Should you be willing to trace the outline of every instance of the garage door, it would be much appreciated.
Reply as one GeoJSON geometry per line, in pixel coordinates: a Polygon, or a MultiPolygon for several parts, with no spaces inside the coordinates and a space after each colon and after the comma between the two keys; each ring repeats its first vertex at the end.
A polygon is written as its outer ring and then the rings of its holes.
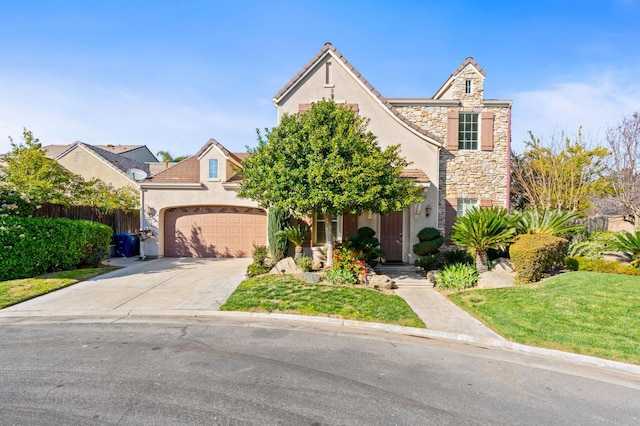
{"type": "Polygon", "coordinates": [[[165,214],[164,230],[165,234],[164,250],[165,256],[174,257],[252,257],[254,245],[266,245],[266,212],[261,209],[255,208],[220,206],[199,206],[195,207],[169,209],[165,214]]]}

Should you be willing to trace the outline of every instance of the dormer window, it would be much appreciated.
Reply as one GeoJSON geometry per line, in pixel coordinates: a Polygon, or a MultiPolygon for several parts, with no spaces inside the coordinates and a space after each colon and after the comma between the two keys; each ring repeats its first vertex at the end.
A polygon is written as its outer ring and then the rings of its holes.
{"type": "Polygon", "coordinates": [[[209,159],[209,179],[219,179],[219,164],[218,159],[209,159]]]}
{"type": "Polygon", "coordinates": [[[465,82],[465,94],[471,94],[472,92],[472,80],[470,79],[466,79],[465,82]]]}

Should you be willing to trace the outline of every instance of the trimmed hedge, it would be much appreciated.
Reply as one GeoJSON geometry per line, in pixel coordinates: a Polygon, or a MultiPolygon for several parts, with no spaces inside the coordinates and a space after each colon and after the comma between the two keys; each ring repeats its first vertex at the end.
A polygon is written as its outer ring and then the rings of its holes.
{"type": "Polygon", "coordinates": [[[522,283],[537,282],[543,277],[544,272],[548,271],[554,266],[563,264],[568,248],[568,242],[566,239],[546,234],[523,234],[518,236],[513,244],[509,248],[510,256],[517,274],[517,281],[522,283]]]}
{"type": "Polygon", "coordinates": [[[417,237],[418,238],[420,242],[427,241],[435,240],[442,236],[439,230],[435,228],[429,227],[427,227],[422,229],[418,232],[417,237]]]}
{"type": "Polygon", "coordinates": [[[592,259],[580,256],[573,256],[565,258],[565,264],[567,268],[576,271],[590,271],[603,273],[620,274],[635,276],[640,276],[640,268],[635,268],[629,265],[622,264],[618,262],[601,259],[592,259]]]}
{"type": "Polygon", "coordinates": [[[435,253],[437,252],[444,242],[444,238],[441,236],[438,238],[433,240],[427,241],[422,241],[414,245],[413,244],[413,249],[414,253],[420,256],[423,256],[435,253]]]}
{"type": "Polygon", "coordinates": [[[112,238],[112,230],[109,226],[91,221],[65,219],[14,217],[5,217],[0,220],[0,281],[38,276],[45,273],[73,269],[83,265],[96,266],[105,255],[112,238]]]}

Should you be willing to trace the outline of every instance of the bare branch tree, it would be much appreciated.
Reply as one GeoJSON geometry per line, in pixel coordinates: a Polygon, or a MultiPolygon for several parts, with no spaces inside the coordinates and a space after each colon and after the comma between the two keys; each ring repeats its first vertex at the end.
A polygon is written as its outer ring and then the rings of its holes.
{"type": "Polygon", "coordinates": [[[615,126],[607,129],[607,140],[612,153],[610,164],[611,184],[615,196],[614,201],[622,207],[626,214],[632,217],[636,228],[640,227],[640,112],[635,112],[629,116],[625,117],[615,126]]]}

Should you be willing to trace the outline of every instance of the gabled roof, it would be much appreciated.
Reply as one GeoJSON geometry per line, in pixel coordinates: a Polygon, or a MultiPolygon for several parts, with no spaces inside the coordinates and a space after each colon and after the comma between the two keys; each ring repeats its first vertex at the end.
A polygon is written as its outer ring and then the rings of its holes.
{"type": "Polygon", "coordinates": [[[146,147],[145,145],[118,145],[109,144],[105,145],[93,145],[107,151],[115,153],[120,154],[146,147]]]}
{"type": "Polygon", "coordinates": [[[482,77],[482,78],[486,78],[486,73],[478,63],[471,57],[467,57],[458,67],[445,82],[436,93],[433,97],[433,99],[438,99],[442,94],[445,91],[449,88],[457,76],[470,64],[482,77]]]}
{"type": "Polygon", "coordinates": [[[242,160],[235,154],[229,151],[221,144],[217,141],[215,139],[211,138],[198,152],[195,156],[199,159],[209,151],[212,147],[216,147],[220,151],[228,158],[230,159],[238,165],[242,165],[242,160]]]}
{"type": "Polygon", "coordinates": [[[81,147],[86,151],[92,154],[101,161],[102,161],[118,172],[122,174],[133,181],[127,174],[127,170],[135,168],[143,170],[149,174],[149,167],[145,163],[125,157],[121,155],[106,151],[100,148],[78,141],[74,142],[76,143],[69,145],[67,149],[55,157],[55,160],[58,160],[77,147],[81,147]]]}
{"type": "MultiPolygon", "coordinates": [[[[242,158],[247,154],[235,154],[230,152],[221,144],[212,138],[193,156],[186,159],[165,170],[158,173],[147,180],[147,182],[156,183],[196,183],[200,182],[200,159],[211,149],[215,147],[219,150],[230,160],[240,166],[242,165],[242,158]]],[[[234,176],[228,181],[236,181],[240,178],[234,176]]]]}
{"type": "Polygon", "coordinates": [[[327,42],[319,52],[275,95],[273,101],[278,106],[282,100],[303,81],[304,77],[322,60],[328,55],[338,61],[363,87],[393,118],[401,124],[431,143],[440,146],[444,143],[440,139],[426,130],[401,115],[399,111],[380,94],[349,62],[331,43],[327,42]]]}

